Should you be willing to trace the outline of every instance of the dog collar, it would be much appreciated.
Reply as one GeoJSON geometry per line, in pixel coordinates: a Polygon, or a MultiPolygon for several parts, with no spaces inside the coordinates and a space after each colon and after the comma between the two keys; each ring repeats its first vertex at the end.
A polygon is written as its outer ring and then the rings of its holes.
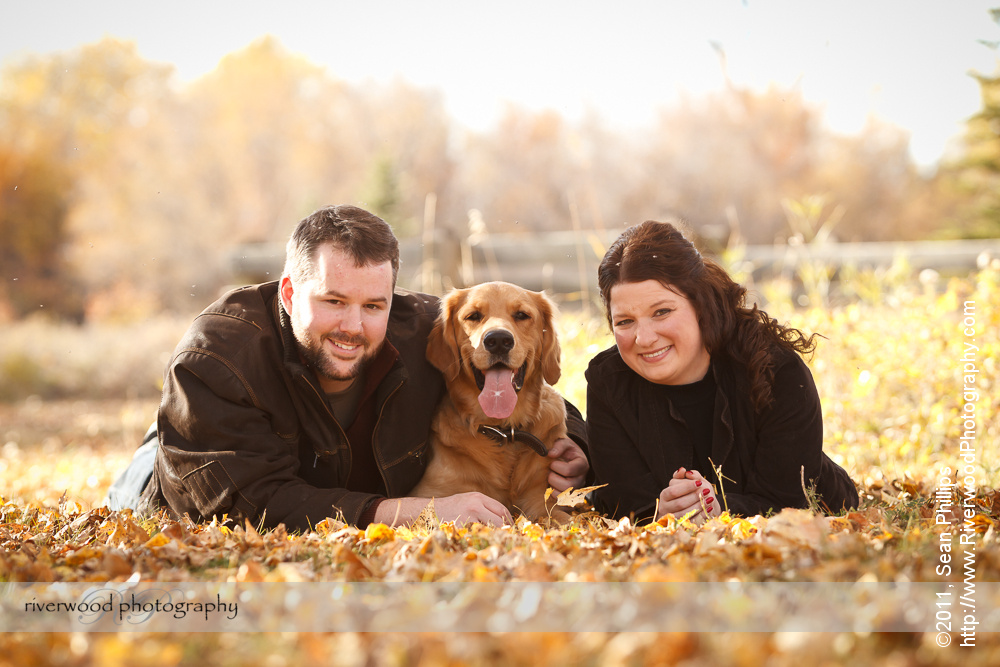
{"type": "Polygon", "coordinates": [[[481,425],[478,430],[479,433],[485,435],[501,445],[507,445],[515,442],[519,442],[527,445],[540,456],[547,456],[548,451],[544,443],[538,438],[529,432],[521,430],[517,430],[511,427],[506,431],[500,428],[486,425],[481,425]]]}

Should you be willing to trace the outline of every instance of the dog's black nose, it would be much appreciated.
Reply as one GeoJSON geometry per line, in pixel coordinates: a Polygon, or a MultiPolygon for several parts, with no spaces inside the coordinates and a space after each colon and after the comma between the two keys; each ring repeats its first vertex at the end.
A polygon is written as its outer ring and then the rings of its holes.
{"type": "Polygon", "coordinates": [[[514,346],[515,341],[513,335],[508,331],[501,329],[498,329],[487,332],[483,339],[483,343],[486,350],[493,354],[502,354],[510,351],[514,346]]]}

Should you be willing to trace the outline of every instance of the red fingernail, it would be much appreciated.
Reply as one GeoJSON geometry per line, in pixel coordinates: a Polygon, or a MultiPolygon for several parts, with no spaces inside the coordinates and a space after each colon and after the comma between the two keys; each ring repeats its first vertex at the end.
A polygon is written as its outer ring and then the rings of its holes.
{"type": "Polygon", "coordinates": [[[696,487],[700,487],[703,481],[699,480],[697,481],[696,482],[696,487]]]}
{"type": "Polygon", "coordinates": [[[703,495],[709,495],[710,491],[710,489],[705,488],[702,492],[703,495]]]}
{"type": "Polygon", "coordinates": [[[709,497],[706,501],[707,504],[710,505],[713,503],[714,499],[714,498],[709,497]]]}

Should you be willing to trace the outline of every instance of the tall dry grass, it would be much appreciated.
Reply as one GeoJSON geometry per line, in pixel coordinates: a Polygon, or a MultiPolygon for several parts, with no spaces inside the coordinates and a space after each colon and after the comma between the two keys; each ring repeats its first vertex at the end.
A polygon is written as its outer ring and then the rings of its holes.
{"type": "Polygon", "coordinates": [[[163,371],[172,351],[189,323],[187,319],[166,316],[124,324],[87,324],[81,326],[39,318],[7,323],[0,327],[0,401],[18,401],[33,396],[48,400],[73,398],[104,399],[148,398],[158,396],[161,388],[163,371]]]}

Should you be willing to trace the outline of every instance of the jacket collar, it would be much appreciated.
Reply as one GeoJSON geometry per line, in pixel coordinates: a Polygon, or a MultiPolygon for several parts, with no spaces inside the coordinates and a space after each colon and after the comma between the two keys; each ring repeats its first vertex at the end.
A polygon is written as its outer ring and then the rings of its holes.
{"type": "Polygon", "coordinates": [[[298,346],[288,314],[283,305],[279,292],[274,295],[271,309],[272,315],[279,331],[283,352],[283,361],[286,367],[298,374],[304,373],[305,369],[298,352],[298,346]]]}

